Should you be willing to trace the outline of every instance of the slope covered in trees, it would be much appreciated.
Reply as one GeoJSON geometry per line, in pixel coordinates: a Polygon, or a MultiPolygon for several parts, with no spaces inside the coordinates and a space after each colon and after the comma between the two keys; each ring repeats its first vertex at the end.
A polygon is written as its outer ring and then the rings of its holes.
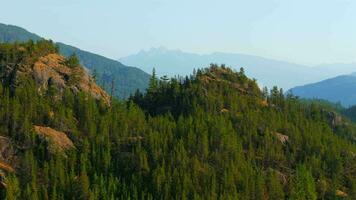
{"type": "MultiPolygon", "coordinates": [[[[111,59],[89,52],[80,49],[63,43],[58,42],[57,45],[61,54],[67,57],[71,56],[72,54],[76,54],[80,60],[81,64],[91,71],[92,74],[95,74],[98,84],[102,86],[106,91],[111,92],[113,86],[115,95],[120,98],[126,98],[130,96],[130,94],[134,93],[136,89],[144,90],[148,86],[149,75],[141,70],[135,67],[126,66],[119,62],[115,60],[111,59]]],[[[43,39],[43,38],[20,27],[10,25],[0,24],[0,43],[25,42],[29,40],[37,41],[43,39]]]]}
{"type": "MultiPolygon", "coordinates": [[[[6,144],[6,148],[0,148],[0,168],[1,172],[0,197],[10,199],[244,199],[356,199],[356,150],[354,125],[332,111],[315,104],[306,104],[291,96],[284,97],[283,92],[274,87],[270,92],[260,91],[254,80],[247,79],[243,70],[236,72],[226,67],[213,65],[209,68],[199,70],[190,77],[175,79],[157,79],[153,74],[146,94],[138,92],[125,102],[112,99],[110,106],[83,91],[76,93],[69,89],[64,91],[61,99],[55,98],[57,92],[38,93],[37,84],[32,78],[15,85],[6,81],[8,76],[1,78],[0,93],[0,144],[6,144]]],[[[0,69],[3,70],[14,63],[24,62],[26,57],[14,48],[10,52],[0,46],[0,69]]],[[[50,45],[45,48],[40,48],[39,44],[35,44],[28,65],[36,61],[39,57],[52,52],[55,47],[50,45]]]]}

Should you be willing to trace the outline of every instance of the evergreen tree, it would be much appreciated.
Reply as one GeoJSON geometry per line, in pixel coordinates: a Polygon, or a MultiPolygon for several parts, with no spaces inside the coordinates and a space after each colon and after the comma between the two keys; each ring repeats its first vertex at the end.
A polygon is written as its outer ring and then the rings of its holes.
{"type": "Polygon", "coordinates": [[[291,196],[291,199],[300,200],[315,200],[317,199],[317,195],[315,189],[315,184],[312,176],[309,170],[303,165],[299,165],[297,168],[295,180],[294,185],[291,196]]]}

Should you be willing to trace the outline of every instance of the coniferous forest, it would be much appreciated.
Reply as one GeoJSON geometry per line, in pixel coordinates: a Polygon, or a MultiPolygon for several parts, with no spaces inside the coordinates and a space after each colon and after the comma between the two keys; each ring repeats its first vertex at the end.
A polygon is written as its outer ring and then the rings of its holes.
{"type": "MultiPolygon", "coordinates": [[[[244,200],[261,199],[275,200],[284,199],[301,200],[330,199],[356,199],[356,125],[335,108],[318,102],[307,102],[291,95],[284,95],[283,91],[275,87],[270,90],[259,88],[256,81],[248,78],[243,69],[235,71],[225,66],[213,65],[194,71],[190,77],[158,78],[153,71],[148,90],[138,91],[127,100],[114,99],[112,94],[102,94],[102,99],[92,94],[101,94],[95,86],[84,87],[78,74],[82,69],[75,54],[61,62],[64,83],[51,74],[44,82],[32,73],[38,61],[49,55],[57,55],[59,50],[52,42],[45,41],[8,44],[0,44],[0,183],[0,199],[49,199],[53,200],[82,199],[236,199],[244,200]]],[[[44,60],[44,68],[53,67],[50,60],[44,60]]],[[[88,79],[89,84],[96,84],[90,81],[96,77],[88,79]]]]}

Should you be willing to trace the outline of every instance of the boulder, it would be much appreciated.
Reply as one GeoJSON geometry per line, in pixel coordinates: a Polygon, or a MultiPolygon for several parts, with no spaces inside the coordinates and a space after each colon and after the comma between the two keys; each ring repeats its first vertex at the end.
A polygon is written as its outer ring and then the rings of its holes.
{"type": "Polygon", "coordinates": [[[102,99],[105,103],[110,104],[110,98],[108,94],[96,84],[94,80],[90,75],[85,69],[85,68],[80,66],[76,67],[70,67],[66,65],[66,60],[63,56],[56,54],[49,54],[38,59],[35,63],[33,67],[33,72],[32,74],[36,82],[40,87],[39,89],[43,91],[47,90],[50,85],[54,86],[56,88],[60,91],[62,91],[67,88],[71,90],[75,93],[82,91],[87,93],[96,99],[102,99]]]}
{"type": "Polygon", "coordinates": [[[66,133],[59,131],[53,129],[49,127],[35,126],[34,127],[35,131],[38,135],[38,136],[46,141],[48,145],[48,151],[53,154],[62,153],[60,154],[65,154],[66,152],[67,151],[75,149],[75,147],[72,141],[67,137],[66,133]]]}
{"type": "Polygon", "coordinates": [[[39,93],[44,94],[51,87],[55,88],[58,92],[55,98],[60,100],[64,91],[68,89],[75,94],[82,92],[86,93],[96,99],[102,99],[106,104],[110,105],[110,97],[104,90],[97,85],[95,81],[83,66],[79,65],[75,67],[68,66],[66,58],[58,54],[53,53],[41,57],[36,60],[33,65],[21,63],[12,65],[8,65],[4,68],[4,72],[0,77],[8,82],[11,87],[15,88],[20,85],[25,81],[31,79],[36,83],[39,93]]]}
{"type": "Polygon", "coordinates": [[[289,136],[276,132],[272,133],[275,135],[280,142],[284,144],[288,142],[289,140],[289,136]]]}

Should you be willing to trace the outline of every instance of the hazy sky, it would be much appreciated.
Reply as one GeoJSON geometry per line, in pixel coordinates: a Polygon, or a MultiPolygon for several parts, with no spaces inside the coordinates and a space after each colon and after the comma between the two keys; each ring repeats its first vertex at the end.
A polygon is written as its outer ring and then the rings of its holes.
{"type": "Polygon", "coordinates": [[[251,54],[306,64],[313,64],[333,62],[356,62],[356,0],[205,0],[78,0],[2,0],[1,7],[0,22],[17,25],[25,28],[44,37],[69,44],[113,58],[117,58],[135,53],[142,49],[160,46],[197,53],[228,52],[251,54]]]}

